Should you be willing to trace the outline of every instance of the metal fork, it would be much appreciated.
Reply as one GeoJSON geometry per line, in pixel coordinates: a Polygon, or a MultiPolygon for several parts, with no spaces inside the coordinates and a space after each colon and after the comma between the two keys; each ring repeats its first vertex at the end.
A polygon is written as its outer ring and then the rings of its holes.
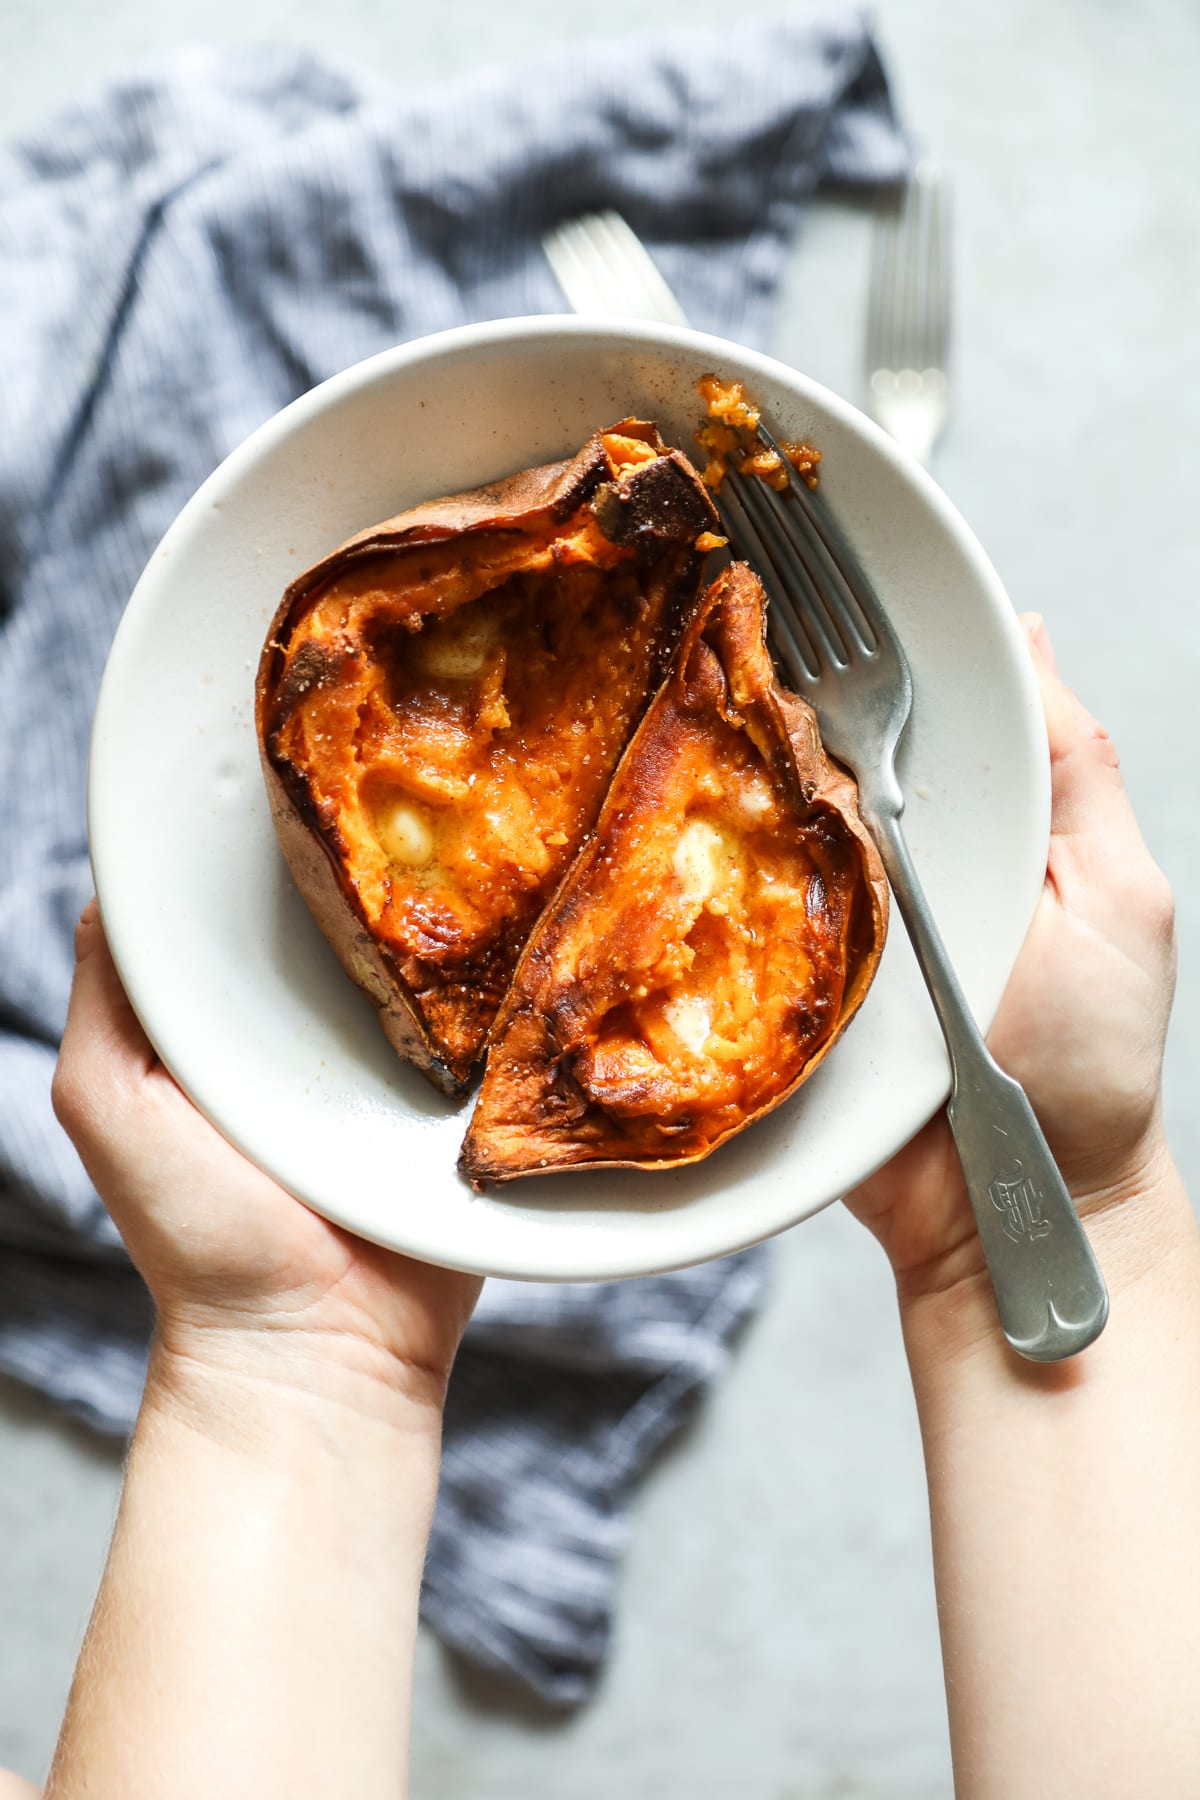
{"type": "MultiPolygon", "coordinates": [[[[822,501],[799,480],[784,459],[791,480],[786,499],[756,479],[727,474],[719,500],[731,542],[762,575],[772,601],[768,614],[773,643],[794,683],[815,708],[826,747],[856,774],[864,820],[874,835],[941,1023],[951,1059],[953,1085],[948,1110],[1006,1336],[1015,1349],[1032,1360],[1055,1361],[1085,1348],[1104,1329],[1108,1294],[1083,1229],[1024,1092],[992,1059],[966,1004],[911,861],[900,823],[905,802],[893,761],[912,708],[912,680],[902,647],[864,573],[822,501]]],[[[542,242],[567,298],[579,312],[686,323],[682,310],[640,241],[619,214],[611,213],[572,220],[542,242]]],[[[877,330],[877,342],[899,343],[898,319],[881,309],[891,335],[877,330]]],[[[945,310],[927,342],[945,351],[945,310]]],[[[766,427],[759,427],[764,444],[782,455],[766,427]]]]}
{"type": "Polygon", "coordinates": [[[825,745],[858,779],[861,813],[879,849],[946,1040],[953,1074],[948,1112],[1005,1335],[1014,1350],[1035,1361],[1056,1361],[1085,1349],[1102,1331],[1109,1309],[1106,1287],[1082,1225],[1024,1091],[991,1057],[964,997],[911,860],[901,823],[905,802],[894,761],[913,706],[912,680],[903,647],[860,564],[824,504],[791,470],[769,430],[760,426],[760,439],[789,467],[789,488],[779,494],[755,478],[727,475],[717,498],[731,543],[758,571],[768,589],[774,642],[792,682],[814,708],[825,745]]]}
{"type": "Polygon", "coordinates": [[[688,323],[682,308],[641,241],[619,213],[608,211],[571,219],[544,236],[541,247],[573,310],[591,316],[644,318],[681,326],[688,323]]]}
{"type": "Polygon", "coordinates": [[[667,285],[642,240],[618,212],[586,212],[582,216],[557,227],[542,238],[543,252],[573,309],[600,319],[656,319],[667,326],[685,326],[688,317],[667,285]]]}
{"type": "Polygon", "coordinates": [[[892,203],[878,216],[873,240],[866,346],[868,405],[873,418],[923,465],[927,465],[944,427],[948,410],[947,360],[950,308],[949,259],[949,203],[947,187],[937,168],[928,161],[920,163],[892,203]]]}

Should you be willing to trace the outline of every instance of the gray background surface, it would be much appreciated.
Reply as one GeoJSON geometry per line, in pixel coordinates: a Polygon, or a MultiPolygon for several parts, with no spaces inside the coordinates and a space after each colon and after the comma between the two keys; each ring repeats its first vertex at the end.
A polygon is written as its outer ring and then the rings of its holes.
{"type": "MultiPolygon", "coordinates": [[[[1017,606],[1046,613],[1064,671],[1114,734],[1146,833],[1180,898],[1181,980],[1167,1073],[1172,1144],[1195,1193],[1200,1190],[1200,1126],[1190,1100],[1200,1057],[1200,815],[1193,776],[1200,570],[1194,406],[1200,390],[1195,308],[1199,290],[1200,15],[1191,0],[1007,0],[958,8],[939,0],[878,0],[874,11],[906,117],[955,178],[957,347],[953,422],[936,471],[993,558],[1017,606]]],[[[836,1208],[780,1241],[771,1300],[702,1419],[657,1467],[636,1505],[613,1662],[596,1702],[565,1722],[460,1668],[425,1639],[418,1662],[413,1794],[433,1800],[689,1796],[689,1800],[937,1800],[951,1791],[919,1445],[887,1272],[873,1244],[836,1208]]],[[[146,52],[189,41],[299,40],[412,85],[520,54],[523,45],[628,32],[664,22],[724,22],[781,10],[752,0],[610,0],[601,13],[533,0],[463,0],[451,7],[313,0],[0,0],[0,119],[9,133],[146,52]]],[[[0,1764],[43,1775],[105,1548],[119,1484],[119,1460],[15,1390],[0,1387],[0,1764]]],[[[775,335],[776,352],[856,400],[869,229],[863,213],[823,203],[802,227],[775,335]]]]}

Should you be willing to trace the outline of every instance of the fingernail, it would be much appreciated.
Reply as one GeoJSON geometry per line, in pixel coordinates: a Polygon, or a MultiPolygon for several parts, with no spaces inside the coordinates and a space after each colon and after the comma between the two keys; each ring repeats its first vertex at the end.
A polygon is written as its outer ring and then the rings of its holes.
{"type": "Polygon", "coordinates": [[[1036,613],[1027,616],[1026,627],[1030,640],[1055,676],[1060,675],[1057,659],[1042,615],[1036,613]]]}

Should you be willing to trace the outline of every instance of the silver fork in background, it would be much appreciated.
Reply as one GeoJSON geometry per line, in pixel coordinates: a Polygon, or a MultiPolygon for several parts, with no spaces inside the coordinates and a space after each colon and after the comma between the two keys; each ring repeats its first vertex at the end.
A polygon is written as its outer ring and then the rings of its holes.
{"type": "Polygon", "coordinates": [[[949,196],[944,180],[933,163],[921,162],[891,203],[878,215],[873,239],[866,342],[867,405],[874,419],[922,464],[927,466],[946,423],[949,402],[948,361],[950,318],[949,196]]]}
{"type": "Polygon", "coordinates": [[[876,841],[945,1037],[952,1067],[952,1090],[947,1109],[1005,1335],[1014,1350],[1035,1361],[1056,1361],[1079,1352],[1098,1336],[1108,1316],[1108,1291],[1081,1223],[1023,1089],[995,1063],[969,1010],[909,854],[901,823],[905,803],[894,760],[912,709],[912,681],[904,650],[870,582],[822,501],[791,470],[770,433],[760,426],[760,437],[789,467],[789,487],[780,495],[757,479],[727,475],[717,499],[732,547],[758,570],[770,595],[774,643],[796,688],[814,707],[824,744],[857,778],[862,816],[876,841]]]}

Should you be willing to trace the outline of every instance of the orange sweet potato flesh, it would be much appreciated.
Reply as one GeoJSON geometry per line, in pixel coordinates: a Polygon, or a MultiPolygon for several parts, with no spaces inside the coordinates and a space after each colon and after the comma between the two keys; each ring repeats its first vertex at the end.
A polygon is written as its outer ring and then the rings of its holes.
{"type": "Polygon", "coordinates": [[[617,762],[662,676],[680,631],[698,599],[704,558],[695,541],[716,522],[712,503],[685,457],[665,447],[653,426],[628,419],[593,438],[571,460],[525,471],[493,486],[423,505],[353,538],[291,584],[272,623],[257,675],[257,723],[265,777],[280,844],[313,916],[354,980],[374,999],[391,1043],[447,1093],[462,1093],[534,923],[597,817],[617,762]]]}
{"type": "Polygon", "coordinates": [[[681,642],[673,668],[621,761],[596,829],[526,946],[493,1033],[484,1079],[459,1164],[477,1186],[529,1174],[586,1167],[666,1168],[698,1160],[785,1099],[820,1063],[862,1002],[880,958],[886,932],[888,893],[879,857],[858,816],[852,777],[825,757],[810,707],[779,684],[764,643],[764,594],[755,574],[735,562],[712,584],[681,642]]]}

